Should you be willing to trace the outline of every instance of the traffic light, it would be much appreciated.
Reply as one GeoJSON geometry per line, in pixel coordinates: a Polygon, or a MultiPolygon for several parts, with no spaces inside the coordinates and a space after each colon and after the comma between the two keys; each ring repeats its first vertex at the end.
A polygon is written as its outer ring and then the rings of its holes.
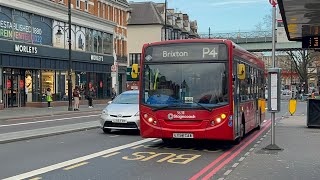
{"type": "Polygon", "coordinates": [[[139,73],[139,69],[138,64],[132,64],[132,68],[131,75],[132,78],[137,78],[139,73]]]}

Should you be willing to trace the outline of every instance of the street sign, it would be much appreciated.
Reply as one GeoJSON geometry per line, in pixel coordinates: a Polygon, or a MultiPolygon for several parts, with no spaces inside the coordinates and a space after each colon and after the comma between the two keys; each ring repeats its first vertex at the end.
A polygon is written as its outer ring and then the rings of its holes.
{"type": "Polygon", "coordinates": [[[116,66],[114,65],[111,66],[111,71],[114,72],[116,72],[116,66]]]}
{"type": "Polygon", "coordinates": [[[269,2],[272,6],[276,6],[277,4],[277,0],[269,0],[269,2]]]}

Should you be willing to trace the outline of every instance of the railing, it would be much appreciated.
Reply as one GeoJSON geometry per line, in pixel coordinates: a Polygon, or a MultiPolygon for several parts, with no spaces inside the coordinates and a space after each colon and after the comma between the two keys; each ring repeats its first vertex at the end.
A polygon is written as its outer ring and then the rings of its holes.
{"type": "Polygon", "coordinates": [[[231,40],[236,43],[246,43],[265,42],[272,42],[272,32],[270,31],[254,31],[250,32],[239,32],[221,33],[216,33],[210,34],[210,37],[208,33],[201,33],[199,34],[201,38],[209,38],[223,39],[227,39],[231,40]]]}

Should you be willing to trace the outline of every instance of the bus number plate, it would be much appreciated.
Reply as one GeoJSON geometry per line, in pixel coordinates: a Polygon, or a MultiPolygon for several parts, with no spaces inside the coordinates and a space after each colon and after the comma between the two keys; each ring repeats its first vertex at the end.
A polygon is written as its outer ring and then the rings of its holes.
{"type": "Polygon", "coordinates": [[[194,137],[192,133],[173,133],[173,138],[194,138],[194,137]]]}

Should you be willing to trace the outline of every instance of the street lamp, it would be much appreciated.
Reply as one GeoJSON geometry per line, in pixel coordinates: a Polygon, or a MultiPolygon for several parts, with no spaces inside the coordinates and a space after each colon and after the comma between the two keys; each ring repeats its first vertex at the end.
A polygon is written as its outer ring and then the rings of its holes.
{"type": "MultiPolygon", "coordinates": [[[[69,36],[68,37],[69,53],[69,59],[68,76],[68,100],[69,102],[68,111],[72,111],[73,110],[72,105],[72,68],[71,51],[71,0],[68,0],[68,23],[69,27],[68,32],[69,36]]],[[[59,34],[59,29],[58,32],[59,34]]],[[[61,34],[61,31],[60,32],[61,34]]]]}

